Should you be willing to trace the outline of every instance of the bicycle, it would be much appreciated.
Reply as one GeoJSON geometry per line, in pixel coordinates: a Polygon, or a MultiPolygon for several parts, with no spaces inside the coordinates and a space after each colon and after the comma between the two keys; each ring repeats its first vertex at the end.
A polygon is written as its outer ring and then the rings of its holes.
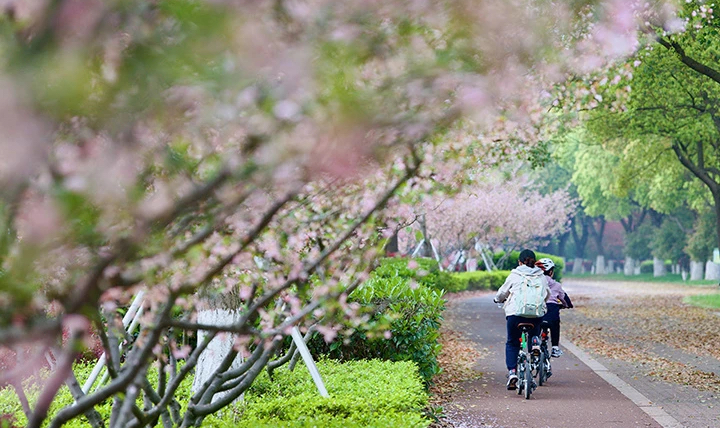
{"type": "Polygon", "coordinates": [[[537,374],[540,361],[540,353],[535,353],[530,350],[530,340],[529,333],[536,327],[530,323],[521,323],[517,326],[521,331],[521,346],[517,362],[517,370],[518,382],[517,387],[518,395],[524,394],[525,399],[529,399],[533,391],[536,389],[537,385],[534,379],[534,373],[537,374]]]}
{"type": "Polygon", "coordinates": [[[543,321],[540,326],[541,330],[541,341],[540,348],[541,350],[539,360],[539,365],[537,373],[539,386],[542,386],[552,374],[551,367],[551,355],[548,348],[549,325],[547,321],[543,321]]]}

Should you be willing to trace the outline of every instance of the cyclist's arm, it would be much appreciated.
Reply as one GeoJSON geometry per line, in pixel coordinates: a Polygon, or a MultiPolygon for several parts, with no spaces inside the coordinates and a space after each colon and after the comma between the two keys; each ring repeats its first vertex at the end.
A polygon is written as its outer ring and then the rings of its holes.
{"type": "Polygon", "coordinates": [[[511,284],[510,280],[511,274],[506,279],[504,283],[497,292],[494,301],[500,303],[504,302],[508,297],[510,293],[511,284]]]}
{"type": "Polygon", "coordinates": [[[548,301],[552,295],[550,287],[548,280],[544,281],[545,293],[545,299],[543,300],[548,301]]]}

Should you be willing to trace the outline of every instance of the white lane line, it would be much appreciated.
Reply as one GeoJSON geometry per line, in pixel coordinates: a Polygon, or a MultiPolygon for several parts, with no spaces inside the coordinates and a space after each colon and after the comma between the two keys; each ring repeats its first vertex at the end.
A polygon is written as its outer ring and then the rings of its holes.
{"type": "Polygon", "coordinates": [[[683,428],[683,425],[661,408],[653,404],[650,400],[637,390],[610,371],[600,363],[595,360],[588,354],[567,340],[563,340],[563,346],[589,367],[597,374],[629,399],[664,428],[683,428]]]}

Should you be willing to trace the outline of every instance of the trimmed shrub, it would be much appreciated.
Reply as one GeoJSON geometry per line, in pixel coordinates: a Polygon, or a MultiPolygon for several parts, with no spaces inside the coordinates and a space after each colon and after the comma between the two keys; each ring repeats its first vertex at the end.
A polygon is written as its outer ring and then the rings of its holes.
{"type": "MultiPolygon", "coordinates": [[[[20,427],[27,427],[27,420],[13,387],[8,386],[0,390],[0,414],[10,415],[14,416],[15,426],[20,427]]],[[[32,408],[39,397],[40,391],[40,385],[44,385],[44,380],[48,378],[50,373],[48,369],[41,369],[38,374],[39,378],[34,376],[27,379],[23,382],[28,400],[32,408]]],[[[50,419],[63,408],[73,404],[74,400],[67,386],[63,385],[59,390],[50,407],[48,414],[50,419]]],[[[95,366],[95,362],[79,361],[73,365],[74,372],[81,385],[86,381],[95,366]]],[[[176,398],[183,408],[191,396],[192,375],[183,380],[176,394],[176,398]]],[[[94,407],[106,423],[110,421],[112,398],[94,407]]],[[[90,426],[84,416],[69,421],[62,427],[75,428],[86,428],[90,426]]],[[[157,386],[158,379],[157,368],[154,366],[149,369],[149,379],[152,385],[157,386]]],[[[143,401],[140,396],[136,402],[139,407],[143,407],[143,401]]]]}
{"type": "Polygon", "coordinates": [[[460,285],[461,290],[457,291],[474,290],[498,290],[502,285],[511,271],[474,271],[472,272],[464,272],[454,273],[453,276],[460,285]]]}
{"type": "Polygon", "coordinates": [[[410,258],[385,258],[380,260],[380,264],[372,273],[373,277],[389,278],[393,278],[398,276],[412,280],[424,286],[437,290],[443,290],[447,292],[453,292],[457,291],[458,285],[451,273],[440,271],[438,263],[434,259],[426,258],[421,258],[411,259],[410,258]],[[408,266],[411,261],[417,264],[417,268],[413,269],[408,266]]]}
{"type": "Polygon", "coordinates": [[[319,395],[305,366],[300,366],[292,373],[284,367],[274,372],[273,381],[269,380],[265,372],[260,376],[246,394],[244,402],[234,409],[243,416],[234,421],[227,417],[217,422],[208,421],[204,426],[223,427],[375,427],[427,427],[430,422],[422,416],[422,410],[427,404],[427,398],[416,365],[411,362],[395,362],[375,360],[352,361],[344,363],[327,360],[318,361],[318,369],[326,385],[330,398],[324,398],[319,395]]]}
{"type": "MultiPolygon", "coordinates": [[[[654,273],[654,264],[653,260],[647,260],[641,262],[640,269],[641,273],[654,273]]],[[[670,260],[665,260],[664,263],[664,267],[666,272],[671,272],[672,270],[672,261],[670,260]]]]}
{"type": "MultiPolygon", "coordinates": [[[[505,261],[502,265],[498,264],[500,260],[506,253],[502,251],[494,254],[493,256],[493,260],[497,265],[498,269],[503,270],[510,270],[518,266],[518,262],[520,251],[512,251],[505,261]]],[[[558,281],[562,279],[565,267],[565,260],[561,257],[545,253],[535,252],[537,259],[546,258],[552,259],[556,266],[554,278],[558,281]]]]}
{"type": "Polygon", "coordinates": [[[427,385],[440,370],[437,359],[441,347],[438,342],[440,325],[445,304],[442,291],[421,285],[411,286],[412,277],[404,276],[413,269],[405,270],[401,264],[393,271],[398,275],[393,276],[386,270],[379,275],[374,272],[370,279],[349,295],[349,301],[358,302],[369,316],[368,322],[361,326],[348,336],[340,334],[331,344],[326,343],[322,337],[317,335],[309,341],[308,345],[314,355],[322,355],[342,361],[366,359],[380,359],[394,361],[414,361],[417,365],[421,376],[427,385]],[[389,339],[379,334],[382,330],[389,331],[389,339]]]}
{"type": "MultiPolygon", "coordinates": [[[[411,362],[385,362],[376,360],[354,362],[342,364],[330,361],[318,361],[318,367],[331,398],[321,398],[305,365],[299,364],[293,373],[285,366],[274,371],[274,381],[270,381],[266,372],[262,373],[246,394],[243,403],[225,409],[217,414],[207,416],[202,425],[208,427],[314,427],[427,427],[430,422],[422,417],[422,410],[427,404],[427,396],[415,365],[411,362]]],[[[0,428],[27,426],[27,420],[12,387],[0,388],[0,428]]],[[[50,418],[63,407],[73,404],[73,400],[67,386],[62,386],[49,411],[50,418]]],[[[188,377],[177,391],[176,398],[183,408],[190,398],[192,377],[188,377]]],[[[89,376],[94,364],[75,363],[75,372],[81,384],[89,376]]],[[[33,378],[24,383],[32,406],[39,396],[39,386],[32,385],[33,378]]],[[[96,408],[106,423],[109,423],[111,399],[96,408]]],[[[81,417],[68,422],[63,426],[72,428],[89,427],[88,421],[81,417]]],[[[43,379],[48,377],[49,371],[43,370],[39,376],[43,379]]],[[[137,406],[143,406],[141,397],[137,406]]]]}

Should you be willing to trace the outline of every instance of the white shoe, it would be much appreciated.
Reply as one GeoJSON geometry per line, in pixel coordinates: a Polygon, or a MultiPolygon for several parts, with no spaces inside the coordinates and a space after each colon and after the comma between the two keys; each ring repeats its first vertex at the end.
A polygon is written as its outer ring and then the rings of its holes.
{"type": "Polygon", "coordinates": [[[508,380],[507,385],[506,385],[508,390],[515,390],[517,387],[518,377],[516,374],[516,370],[510,370],[508,374],[508,380]]]}
{"type": "Polygon", "coordinates": [[[555,346],[553,346],[551,352],[551,357],[555,357],[556,358],[560,357],[564,353],[559,347],[555,346]]]}

